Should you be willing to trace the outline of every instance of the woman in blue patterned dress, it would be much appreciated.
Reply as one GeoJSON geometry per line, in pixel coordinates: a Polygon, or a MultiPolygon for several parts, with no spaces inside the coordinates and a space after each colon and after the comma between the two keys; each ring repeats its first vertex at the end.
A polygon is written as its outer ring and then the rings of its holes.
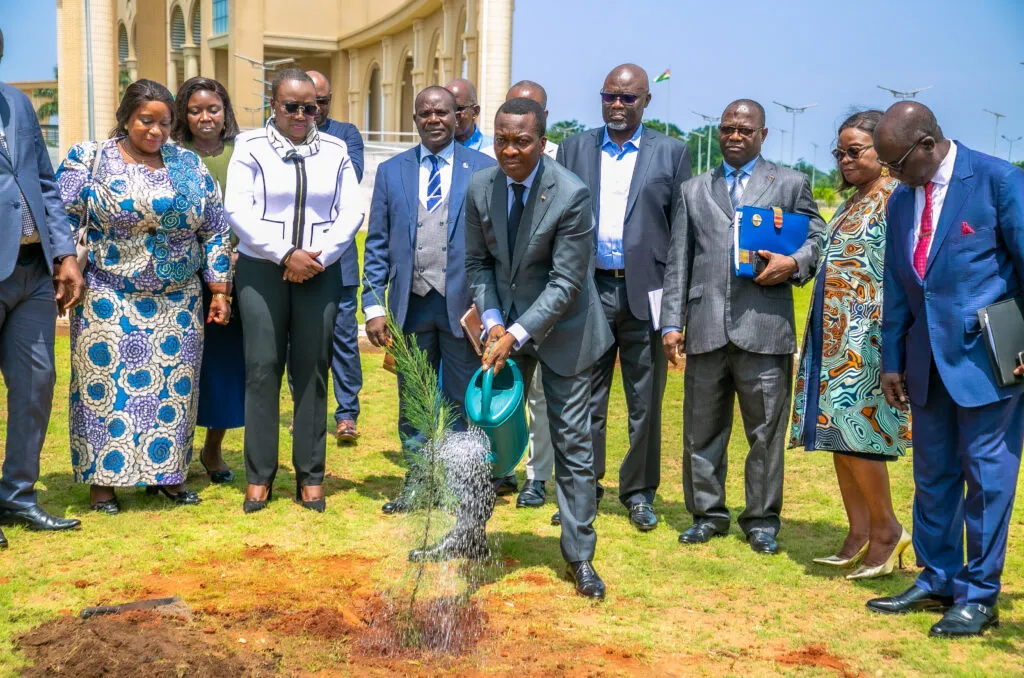
{"type": "Polygon", "coordinates": [[[837,211],[827,229],[806,332],[798,374],[790,446],[832,452],[839,485],[849,521],[849,533],[837,554],[815,559],[817,563],[839,567],[861,566],[847,577],[853,579],[890,575],[912,538],[896,518],[892,505],[886,463],[904,455],[910,436],[908,416],[886,404],[880,385],[880,338],[887,202],[897,183],[882,171],[873,148],[872,132],[882,116],[882,111],[870,110],[851,115],[839,128],[838,146],[834,151],[842,178],[842,188],[856,188],[854,193],[837,211]]]}
{"type": "Polygon", "coordinates": [[[111,515],[120,511],[114,487],[146,486],[150,492],[160,492],[179,504],[197,504],[200,498],[184,486],[192,451],[203,335],[200,273],[214,296],[206,322],[228,323],[230,312],[230,254],[229,231],[215,184],[196,154],[166,142],[172,128],[174,105],[169,91],[158,83],[141,79],[128,87],[116,113],[117,125],[110,140],[74,145],[56,175],[73,230],[79,231],[84,205],[89,204],[88,234],[89,262],[85,272],[87,291],[71,318],[70,438],[75,481],[90,484],[91,508],[111,515]],[[93,176],[95,154],[101,154],[93,176]]]}

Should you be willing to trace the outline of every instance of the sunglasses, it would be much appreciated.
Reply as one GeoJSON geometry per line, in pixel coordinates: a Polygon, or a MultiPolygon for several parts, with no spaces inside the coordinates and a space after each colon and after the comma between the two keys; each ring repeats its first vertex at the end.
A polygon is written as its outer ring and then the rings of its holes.
{"type": "Polygon", "coordinates": [[[636,103],[642,95],[625,93],[612,93],[602,91],[600,94],[603,103],[608,104],[612,104],[617,100],[628,106],[636,103]]]}
{"type": "Polygon", "coordinates": [[[318,112],[319,108],[317,104],[301,104],[297,102],[290,102],[282,104],[282,106],[288,115],[294,115],[300,111],[307,117],[314,117],[318,112]]]}
{"type": "Polygon", "coordinates": [[[845,150],[838,148],[833,149],[831,153],[837,162],[841,162],[844,156],[849,158],[852,160],[858,160],[863,153],[874,146],[872,145],[866,145],[868,146],[852,147],[845,150]]]}
{"type": "Polygon", "coordinates": [[[468,104],[470,105],[456,106],[456,113],[462,113],[467,110],[474,109],[479,104],[468,104]]]}
{"type": "Polygon", "coordinates": [[[880,157],[877,161],[881,166],[891,172],[902,173],[904,164],[906,160],[919,144],[923,142],[930,135],[925,135],[920,138],[903,154],[899,160],[894,163],[889,163],[880,159],[880,157]]]}
{"type": "Polygon", "coordinates": [[[332,95],[321,97],[317,97],[316,102],[318,106],[329,106],[332,100],[332,95]]]}
{"type": "Polygon", "coordinates": [[[719,126],[719,134],[726,137],[730,137],[734,134],[738,133],[740,136],[749,138],[753,137],[755,133],[763,129],[762,127],[755,128],[731,126],[719,126]]]}

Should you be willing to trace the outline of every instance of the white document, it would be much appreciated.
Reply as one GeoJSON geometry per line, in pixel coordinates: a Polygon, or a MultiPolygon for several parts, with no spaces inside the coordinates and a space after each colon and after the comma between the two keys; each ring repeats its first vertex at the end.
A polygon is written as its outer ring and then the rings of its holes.
{"type": "Polygon", "coordinates": [[[654,331],[657,331],[661,329],[660,317],[663,292],[663,288],[655,290],[648,291],[650,310],[650,315],[654,331]]]}

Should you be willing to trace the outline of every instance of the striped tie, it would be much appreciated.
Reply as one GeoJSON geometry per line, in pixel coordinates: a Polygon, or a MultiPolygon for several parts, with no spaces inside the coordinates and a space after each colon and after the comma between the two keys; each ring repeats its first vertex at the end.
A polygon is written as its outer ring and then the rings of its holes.
{"type": "Polygon", "coordinates": [[[736,169],[733,174],[733,185],[730,194],[730,200],[735,211],[740,208],[744,189],[742,184],[742,180],[747,173],[741,169],[736,169]]]}
{"type": "Polygon", "coordinates": [[[431,168],[428,181],[426,206],[429,213],[434,212],[440,205],[442,201],[442,195],[441,182],[438,159],[436,155],[428,155],[427,157],[431,164],[431,168]]]}

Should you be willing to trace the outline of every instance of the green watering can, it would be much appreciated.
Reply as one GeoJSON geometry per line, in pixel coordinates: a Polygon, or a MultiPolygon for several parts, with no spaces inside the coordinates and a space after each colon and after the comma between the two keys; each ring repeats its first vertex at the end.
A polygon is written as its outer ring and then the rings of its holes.
{"type": "Polygon", "coordinates": [[[507,360],[505,368],[495,376],[493,369],[478,369],[470,381],[465,396],[465,410],[468,420],[487,434],[491,444],[490,461],[492,465],[492,477],[502,477],[511,474],[525,453],[529,440],[529,431],[527,426],[525,400],[525,386],[521,372],[513,360],[507,360]]]}

